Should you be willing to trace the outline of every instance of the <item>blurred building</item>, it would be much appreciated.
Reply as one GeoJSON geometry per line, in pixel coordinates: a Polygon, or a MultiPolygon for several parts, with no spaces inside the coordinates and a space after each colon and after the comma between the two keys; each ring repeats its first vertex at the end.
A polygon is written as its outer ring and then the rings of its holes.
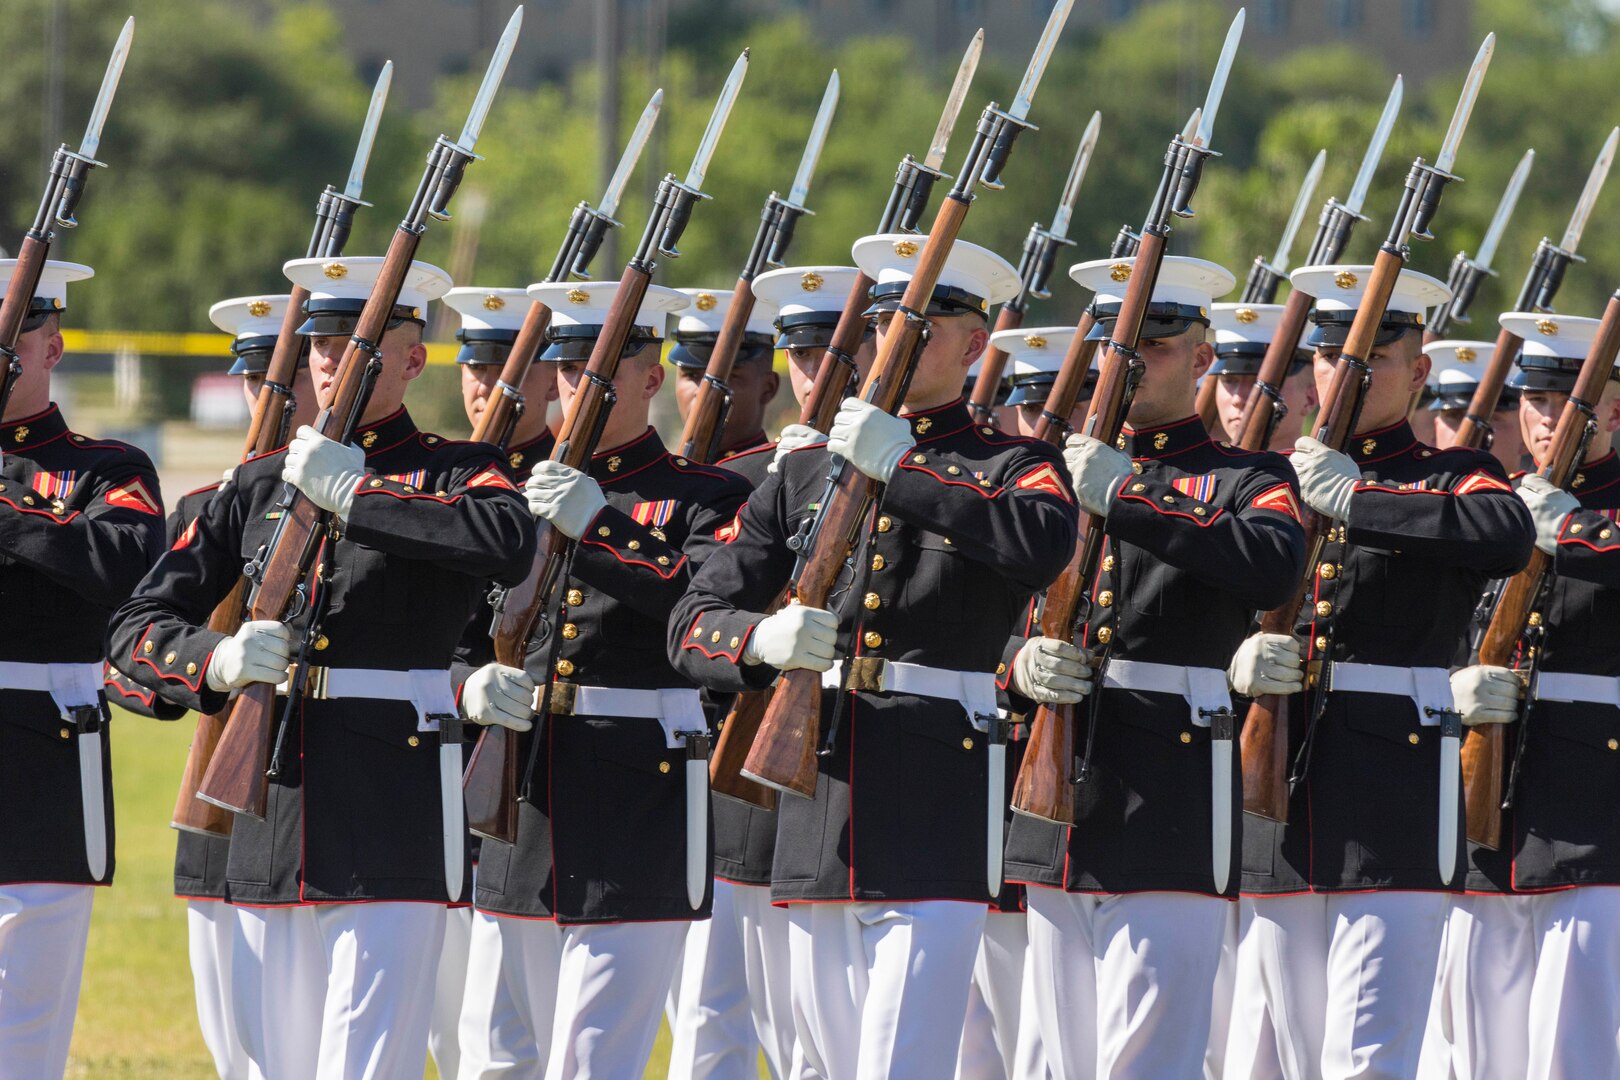
{"type": "MultiPolygon", "coordinates": [[[[558,79],[576,64],[590,62],[598,49],[606,4],[616,4],[613,32],[619,55],[639,57],[658,52],[670,31],[737,15],[805,14],[816,31],[833,41],[861,35],[902,33],[916,37],[925,48],[956,51],[977,26],[988,26],[986,49],[1020,62],[1042,29],[1052,0],[525,0],[525,28],[507,78],[514,86],[558,79]]],[[[1353,46],[1414,82],[1466,66],[1477,45],[1471,30],[1471,4],[1462,0],[1220,0],[1228,8],[1249,7],[1244,45],[1265,55],[1336,42],[1353,46]]],[[[512,10],[514,0],[331,0],[364,77],[371,77],[386,58],[396,61],[395,86],[415,107],[429,102],[435,80],[481,63],[512,10]]],[[[1146,4],[1185,3],[1191,0],[1078,0],[1070,26],[1097,26],[1125,19],[1146,4]]]]}

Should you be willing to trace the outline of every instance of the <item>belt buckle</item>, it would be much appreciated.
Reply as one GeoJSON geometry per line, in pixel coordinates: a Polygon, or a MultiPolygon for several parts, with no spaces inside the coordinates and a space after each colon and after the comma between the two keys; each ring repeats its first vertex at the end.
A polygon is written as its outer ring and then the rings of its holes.
{"type": "Polygon", "coordinates": [[[576,684],[556,681],[550,685],[549,696],[549,711],[551,715],[560,716],[571,716],[575,714],[575,705],[578,688],[576,684]]]}
{"type": "Polygon", "coordinates": [[[848,661],[848,669],[845,689],[851,691],[861,691],[881,693],[886,691],[887,659],[879,657],[862,656],[853,658],[848,661]]]}
{"type": "Polygon", "coordinates": [[[96,702],[67,708],[64,718],[74,725],[79,735],[95,734],[101,730],[103,719],[100,706],[96,702]]]}

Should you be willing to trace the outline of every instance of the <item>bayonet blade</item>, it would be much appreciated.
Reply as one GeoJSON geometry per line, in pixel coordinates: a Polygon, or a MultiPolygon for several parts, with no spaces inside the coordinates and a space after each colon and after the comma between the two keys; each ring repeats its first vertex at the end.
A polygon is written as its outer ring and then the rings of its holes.
{"type": "Polygon", "coordinates": [[[1452,119],[1440,151],[1435,160],[1435,167],[1444,172],[1450,172],[1480,90],[1494,51],[1495,33],[1488,33],[1482,43],[1467,76],[1452,119]]]}
{"type": "Polygon", "coordinates": [[[1079,190],[1092,158],[1100,129],[1100,112],[1094,112],[1084,132],[1052,222],[1050,233],[1059,238],[1066,239],[1074,207],[1077,201],[1079,190]]]}
{"type": "Polygon", "coordinates": [[[807,142],[787,200],[790,205],[801,208],[805,206],[811,182],[839,99],[840,85],[838,71],[834,69],[828,82],[807,142]]]}
{"type": "Polygon", "coordinates": [[[1281,239],[1270,266],[1285,274],[1289,271],[1291,248],[1308,208],[1312,201],[1325,167],[1326,153],[1325,147],[1319,151],[1303,182],[1281,239]]]}
{"type": "Polygon", "coordinates": [[[1402,77],[1397,75],[1382,112],[1369,142],[1345,206],[1350,213],[1359,214],[1400,110],[1404,94],[1402,77]]]}
{"type": "Polygon", "coordinates": [[[131,45],[135,19],[131,15],[123,25],[109,60],[82,140],[77,152],[83,157],[94,159],[98,150],[104,124],[123,72],[131,45]]]}
{"type": "Polygon", "coordinates": [[[734,64],[712,112],[685,181],[686,186],[694,190],[701,190],[709,164],[728,119],[748,69],[750,50],[745,48],[734,64]]]}
{"type": "Polygon", "coordinates": [[[1181,141],[1185,143],[1191,143],[1200,125],[1202,113],[1202,108],[1195,108],[1189,117],[1181,133],[1181,141]]]}
{"type": "Polygon", "coordinates": [[[1489,269],[1507,224],[1516,206],[1535,158],[1535,151],[1528,148],[1514,171],[1498,205],[1493,218],[1473,260],[1480,266],[1489,269]]]}
{"type": "Polygon", "coordinates": [[[383,109],[391,84],[393,66],[391,61],[387,61],[380,72],[375,85],[344,192],[349,199],[359,200],[362,193],[364,177],[383,109]]]}
{"type": "Polygon", "coordinates": [[[925,167],[937,171],[943,163],[953,129],[966,95],[971,85],[981,56],[985,32],[981,28],[974,35],[959,65],[951,90],[923,162],[925,167]]]}
{"type": "Polygon", "coordinates": [[[498,42],[456,145],[462,150],[471,154],[479,136],[514,49],[523,18],[523,8],[520,4],[512,14],[498,42]]]}
{"type": "Polygon", "coordinates": [[[597,207],[599,212],[610,218],[615,215],[630,177],[647,143],[660,112],[663,98],[662,89],[657,89],[654,93],[642,113],[597,207]]]}
{"type": "Polygon", "coordinates": [[[1013,119],[1020,120],[1026,118],[1031,107],[1033,98],[1072,8],[1074,0],[1057,0],[1043,30],[1008,113],[1013,119]]]}
{"type": "Polygon", "coordinates": [[[1611,131],[1588,177],[1587,182],[1564,235],[1561,248],[1571,254],[1575,253],[1596,200],[1603,187],[1616,153],[1617,143],[1620,143],[1620,126],[1611,131]]]}
{"type": "Polygon", "coordinates": [[[1196,145],[1210,147],[1215,118],[1222,99],[1230,71],[1246,20],[1246,8],[1240,8],[1230,26],[1214,73],[1211,80],[1202,112],[1202,117],[1196,138],[1196,145]]]}

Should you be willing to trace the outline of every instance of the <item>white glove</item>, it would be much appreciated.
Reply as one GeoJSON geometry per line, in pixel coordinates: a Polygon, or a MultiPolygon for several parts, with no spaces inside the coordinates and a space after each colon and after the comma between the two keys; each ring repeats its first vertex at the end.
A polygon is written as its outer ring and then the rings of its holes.
{"type": "Polygon", "coordinates": [[[529,731],[533,725],[533,701],[536,688],[536,682],[522,669],[491,662],[471,674],[465,682],[461,698],[463,711],[468,719],[480,725],[498,725],[519,732],[529,731]]]}
{"type": "Polygon", "coordinates": [[[827,435],[809,426],[795,423],[786,425],[781,431],[772,461],[766,470],[772,475],[777,472],[780,463],[785,455],[795,450],[827,442],[827,435]]]}
{"type": "Polygon", "coordinates": [[[1011,685],[1016,692],[1041,704],[1075,704],[1091,692],[1094,687],[1090,653],[1065,640],[1045,637],[1033,637],[1021,647],[1014,660],[1011,685]]]}
{"type": "Polygon", "coordinates": [[[1579,500],[1538,474],[1525,476],[1516,492],[1530,511],[1536,530],[1535,546],[1547,555],[1555,555],[1559,538],[1568,515],[1579,507],[1579,500]]]}
{"type": "Polygon", "coordinates": [[[553,460],[547,459],[537,463],[525,485],[525,494],[532,515],[546,521],[573,540],[582,538],[591,522],[607,503],[597,482],[583,472],[553,460]]]}
{"type": "Polygon", "coordinates": [[[1502,666],[1475,665],[1452,672],[1450,679],[1455,708],[1462,714],[1462,722],[1466,726],[1509,723],[1517,719],[1519,701],[1525,688],[1515,672],[1502,666]]]}
{"type": "Polygon", "coordinates": [[[1105,516],[1113,500],[1134,471],[1128,455],[1088,435],[1074,433],[1066,440],[1063,455],[1081,505],[1089,514],[1105,516]]]}
{"type": "Polygon", "coordinates": [[[1291,694],[1303,689],[1303,657],[1299,641],[1289,634],[1257,633],[1242,641],[1227,669],[1230,688],[1237,694],[1250,697],[1266,694],[1291,694]]]}
{"type": "Polygon", "coordinates": [[[284,623],[268,620],[254,620],[243,623],[234,636],[221,640],[215,648],[204,673],[205,682],[210,689],[220,692],[241,688],[252,683],[279,684],[286,675],[291,656],[291,633],[284,623]]]}
{"type": "Polygon", "coordinates": [[[319,507],[346,519],[352,506],[356,489],[365,477],[365,452],[357,447],[339,443],[322,435],[307,425],[300,427],[289,445],[282,473],[282,479],[292,484],[319,507]]]}
{"type": "Polygon", "coordinates": [[[1314,510],[1336,521],[1348,520],[1354,487],[1362,478],[1360,469],[1349,455],[1333,450],[1314,438],[1303,436],[1297,440],[1291,462],[1299,478],[1303,500],[1314,510]]]}
{"type": "Polygon", "coordinates": [[[885,412],[859,398],[849,398],[842,403],[833,423],[827,442],[828,451],[844,459],[869,478],[887,483],[902,457],[915,443],[909,422],[885,412]]]}
{"type": "Polygon", "coordinates": [[[754,665],[763,663],[782,670],[805,669],[821,672],[831,668],[835,659],[838,618],[827,610],[791,603],[758,623],[745,648],[743,658],[746,663],[754,665]]]}
{"type": "Polygon", "coordinates": [[[228,484],[233,480],[236,466],[232,466],[223,471],[221,479],[221,486],[228,484]]]}

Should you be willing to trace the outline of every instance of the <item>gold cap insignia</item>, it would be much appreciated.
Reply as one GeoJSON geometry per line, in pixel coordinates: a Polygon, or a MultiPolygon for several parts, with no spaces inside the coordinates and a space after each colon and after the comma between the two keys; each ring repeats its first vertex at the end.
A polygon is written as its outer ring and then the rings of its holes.
{"type": "Polygon", "coordinates": [[[1475,360],[1477,356],[1475,349],[1463,346],[1455,349],[1455,357],[1457,361],[1466,363],[1475,360]]]}
{"type": "Polygon", "coordinates": [[[1536,327],[1539,333],[1545,336],[1556,336],[1558,332],[1558,325],[1556,321],[1552,319],[1541,319],[1536,322],[1536,327]]]}
{"type": "Polygon", "coordinates": [[[1334,274],[1334,283],[1338,288],[1347,290],[1355,287],[1358,283],[1359,279],[1355,274],[1349,271],[1340,271],[1334,274]]]}
{"type": "Polygon", "coordinates": [[[1240,307],[1234,311],[1234,316],[1239,323],[1246,324],[1250,324],[1258,320],[1259,314],[1255,309],[1246,307],[1240,307]]]}
{"type": "Polygon", "coordinates": [[[1117,282],[1125,282],[1131,277],[1131,265],[1121,262],[1110,265],[1109,274],[1112,281],[1117,282]]]}
{"type": "Polygon", "coordinates": [[[1377,439],[1369,438],[1363,441],[1361,445],[1361,451],[1363,455],[1371,455],[1377,447],[1377,439]]]}
{"type": "Polygon", "coordinates": [[[490,293],[483,298],[482,305],[486,310],[495,311],[503,309],[506,305],[506,300],[498,294],[490,293]]]}
{"type": "Polygon", "coordinates": [[[332,280],[337,280],[346,277],[348,273],[348,267],[343,263],[335,261],[326,263],[323,267],[322,271],[325,277],[332,280]]]}
{"type": "Polygon", "coordinates": [[[622,467],[622,458],[617,455],[610,457],[607,463],[607,467],[610,472],[616,472],[622,467]]]}
{"type": "Polygon", "coordinates": [[[706,312],[714,309],[718,303],[716,296],[712,293],[702,292],[697,295],[694,302],[694,306],[700,311],[706,312]]]}
{"type": "Polygon", "coordinates": [[[378,436],[374,430],[365,432],[360,439],[362,447],[368,449],[376,443],[378,436]]]}
{"type": "Polygon", "coordinates": [[[261,318],[269,315],[272,309],[270,302],[260,299],[256,299],[249,302],[247,306],[247,311],[250,316],[257,318],[261,318]]]}
{"type": "Polygon", "coordinates": [[[566,299],[572,304],[581,305],[588,304],[590,297],[589,292],[583,289],[575,288],[569,290],[566,295],[566,299]]]}
{"type": "Polygon", "coordinates": [[[1041,349],[1046,347],[1049,341],[1043,336],[1034,334],[1025,336],[1024,341],[1025,346],[1032,349],[1041,349]]]}
{"type": "Polygon", "coordinates": [[[919,247],[916,242],[909,240],[902,240],[894,243],[893,248],[896,255],[902,258],[910,258],[916,255],[919,247]]]}
{"type": "Polygon", "coordinates": [[[1162,450],[1168,445],[1169,437],[1167,433],[1161,432],[1154,436],[1153,445],[1156,450],[1162,450]]]}
{"type": "Polygon", "coordinates": [[[802,291],[811,292],[819,290],[825,282],[823,276],[815,272],[806,272],[801,276],[800,283],[802,291]]]}

